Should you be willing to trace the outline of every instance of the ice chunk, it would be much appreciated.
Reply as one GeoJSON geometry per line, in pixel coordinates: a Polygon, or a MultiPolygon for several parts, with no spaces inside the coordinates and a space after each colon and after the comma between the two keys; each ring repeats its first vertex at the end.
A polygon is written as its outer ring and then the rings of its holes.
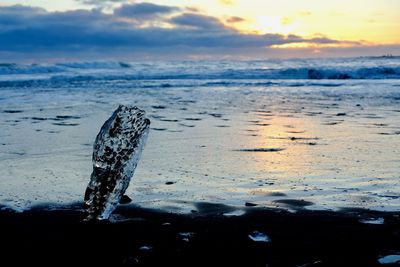
{"type": "Polygon", "coordinates": [[[381,264],[393,264],[400,263],[400,255],[386,255],[388,256],[384,256],[378,259],[378,262],[381,264]]]}
{"type": "Polygon", "coordinates": [[[270,242],[271,240],[267,235],[261,232],[257,231],[254,231],[247,236],[252,240],[256,242],[270,242]]]}
{"type": "Polygon", "coordinates": [[[146,118],[144,111],[134,107],[120,105],[114,112],[110,118],[105,122],[97,136],[94,144],[93,157],[93,170],[90,181],[85,193],[85,202],[88,214],[87,219],[108,219],[111,214],[115,209],[121,198],[126,190],[133,175],[148,135],[150,124],[150,120],[146,118]]]}
{"type": "Polygon", "coordinates": [[[375,218],[361,219],[360,222],[366,224],[375,224],[379,225],[380,224],[384,224],[385,221],[383,217],[382,219],[381,217],[379,218],[375,218]]]}
{"type": "Polygon", "coordinates": [[[230,212],[224,213],[223,214],[223,215],[228,217],[237,216],[241,216],[245,214],[246,212],[242,210],[235,210],[230,212]]]}
{"type": "Polygon", "coordinates": [[[190,241],[190,237],[191,238],[196,234],[192,232],[179,232],[181,233],[177,233],[179,234],[177,235],[181,237],[183,241],[188,242],[190,241]]]}
{"type": "Polygon", "coordinates": [[[142,246],[138,249],[141,251],[148,251],[152,250],[152,247],[150,246],[142,246]]]}

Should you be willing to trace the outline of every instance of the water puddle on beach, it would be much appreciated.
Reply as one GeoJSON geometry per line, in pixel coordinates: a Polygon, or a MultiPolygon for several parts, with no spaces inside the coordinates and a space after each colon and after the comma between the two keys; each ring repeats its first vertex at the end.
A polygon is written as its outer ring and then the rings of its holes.
{"type": "MultiPolygon", "coordinates": [[[[1,138],[0,145],[0,203],[20,210],[42,203],[67,203],[81,201],[91,172],[92,144],[101,126],[119,104],[136,105],[147,112],[151,120],[151,128],[148,141],[133,179],[127,192],[133,203],[144,207],[161,208],[177,212],[192,212],[194,202],[206,202],[245,207],[246,203],[262,206],[292,209],[337,209],[353,207],[389,211],[400,211],[400,134],[399,98],[396,87],[382,82],[342,82],[340,87],[315,85],[302,87],[288,86],[251,85],[229,86],[218,85],[199,88],[185,85],[180,81],[158,81],[172,86],[146,89],[146,81],[140,81],[142,88],[133,80],[115,80],[92,83],[83,81],[63,87],[2,88],[0,107],[1,138]]],[[[238,215],[226,212],[228,217],[238,215]]]]}

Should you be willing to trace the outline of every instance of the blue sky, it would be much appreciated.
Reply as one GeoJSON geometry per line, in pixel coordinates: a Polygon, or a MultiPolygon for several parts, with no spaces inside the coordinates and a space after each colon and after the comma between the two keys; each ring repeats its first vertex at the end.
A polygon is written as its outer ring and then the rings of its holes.
{"type": "MultiPolygon", "coordinates": [[[[333,27],[334,20],[326,19],[326,30],[317,28],[315,30],[300,23],[302,17],[309,17],[316,12],[306,7],[276,17],[267,12],[258,14],[256,9],[239,10],[239,1],[214,1],[209,3],[208,7],[215,5],[213,11],[207,10],[207,6],[202,6],[188,0],[185,5],[173,0],[145,2],[122,0],[105,1],[89,0],[62,0],[49,3],[45,1],[0,1],[0,61],[54,61],[84,59],[126,59],[130,60],[187,59],[261,59],[265,58],[351,56],[393,54],[400,54],[400,47],[396,38],[388,39],[373,35],[348,36],[340,34],[346,31],[333,27]]],[[[393,20],[381,22],[382,30],[390,32],[392,25],[398,26],[395,16],[393,20]]],[[[362,34],[365,29],[360,26],[358,34],[362,34]]],[[[305,3],[312,0],[304,0],[305,3]]]]}

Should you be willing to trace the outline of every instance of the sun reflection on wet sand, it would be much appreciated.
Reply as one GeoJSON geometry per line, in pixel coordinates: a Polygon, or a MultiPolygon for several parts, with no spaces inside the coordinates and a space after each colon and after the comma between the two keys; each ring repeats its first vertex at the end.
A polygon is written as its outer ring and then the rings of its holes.
{"type": "Polygon", "coordinates": [[[315,147],[316,137],[313,131],[315,122],[307,118],[297,118],[281,116],[278,112],[273,111],[269,114],[267,122],[263,120],[263,113],[250,113],[248,119],[249,123],[246,130],[256,131],[256,136],[249,136],[241,139],[239,146],[250,148],[261,148],[284,149],[281,151],[275,152],[243,153],[239,155],[246,164],[241,168],[244,168],[243,172],[254,172],[263,173],[266,179],[279,177],[279,179],[291,178],[311,172],[310,167],[315,160],[316,154],[314,153],[315,147]],[[292,132],[295,131],[303,132],[303,129],[307,129],[306,133],[297,134],[292,132]],[[270,125],[263,125],[266,123],[270,125]]]}

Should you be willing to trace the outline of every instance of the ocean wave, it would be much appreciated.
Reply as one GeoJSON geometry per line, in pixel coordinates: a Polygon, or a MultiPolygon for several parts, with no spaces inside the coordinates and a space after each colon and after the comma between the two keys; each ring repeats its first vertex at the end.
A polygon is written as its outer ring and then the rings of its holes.
{"type": "Polygon", "coordinates": [[[130,68],[131,66],[130,64],[125,62],[103,61],[97,62],[99,61],[94,61],[96,62],[73,62],[57,63],[56,66],[67,67],[65,68],[84,69],[107,69],[126,68],[130,68]]]}
{"type": "Polygon", "coordinates": [[[289,87],[339,87],[346,84],[333,81],[287,80],[250,80],[252,79],[242,80],[237,79],[229,80],[215,80],[209,79],[205,80],[193,79],[143,80],[132,77],[105,76],[101,77],[89,76],[76,76],[72,77],[56,76],[50,79],[13,80],[0,81],[0,88],[49,88],[64,87],[66,86],[71,89],[76,88],[86,88],[88,85],[94,87],[103,85],[108,82],[112,83],[113,87],[117,87],[120,85],[124,88],[128,87],[133,89],[160,88],[190,88],[194,87],[198,88],[205,87],[289,87]]]}
{"type": "Polygon", "coordinates": [[[81,70],[106,70],[126,68],[130,68],[132,66],[128,63],[124,62],[68,62],[66,63],[44,64],[27,64],[5,63],[0,63],[0,75],[19,74],[37,74],[56,73],[60,73],[81,70]]]}
{"type": "Polygon", "coordinates": [[[0,63],[0,75],[21,74],[38,74],[53,73],[57,73],[64,72],[66,69],[55,65],[37,65],[39,64],[26,65],[11,63],[0,63]]]}
{"type": "Polygon", "coordinates": [[[322,68],[317,69],[315,68],[299,68],[277,69],[246,70],[237,72],[229,72],[223,73],[223,76],[231,78],[240,78],[242,77],[248,79],[289,79],[322,80],[335,80],[358,79],[400,79],[400,67],[386,67],[354,68],[322,68]]]}
{"type": "Polygon", "coordinates": [[[366,79],[400,79],[400,60],[377,64],[374,59],[368,62],[361,61],[356,63],[348,61],[332,63],[326,60],[319,62],[314,61],[304,62],[286,61],[277,62],[230,62],[222,64],[218,62],[180,62],[172,63],[161,62],[145,63],[107,62],[77,62],[46,64],[35,64],[27,65],[11,63],[0,64],[0,81],[37,79],[37,74],[47,75],[48,80],[54,81],[111,80],[224,80],[225,84],[233,80],[343,80],[366,79]]]}

